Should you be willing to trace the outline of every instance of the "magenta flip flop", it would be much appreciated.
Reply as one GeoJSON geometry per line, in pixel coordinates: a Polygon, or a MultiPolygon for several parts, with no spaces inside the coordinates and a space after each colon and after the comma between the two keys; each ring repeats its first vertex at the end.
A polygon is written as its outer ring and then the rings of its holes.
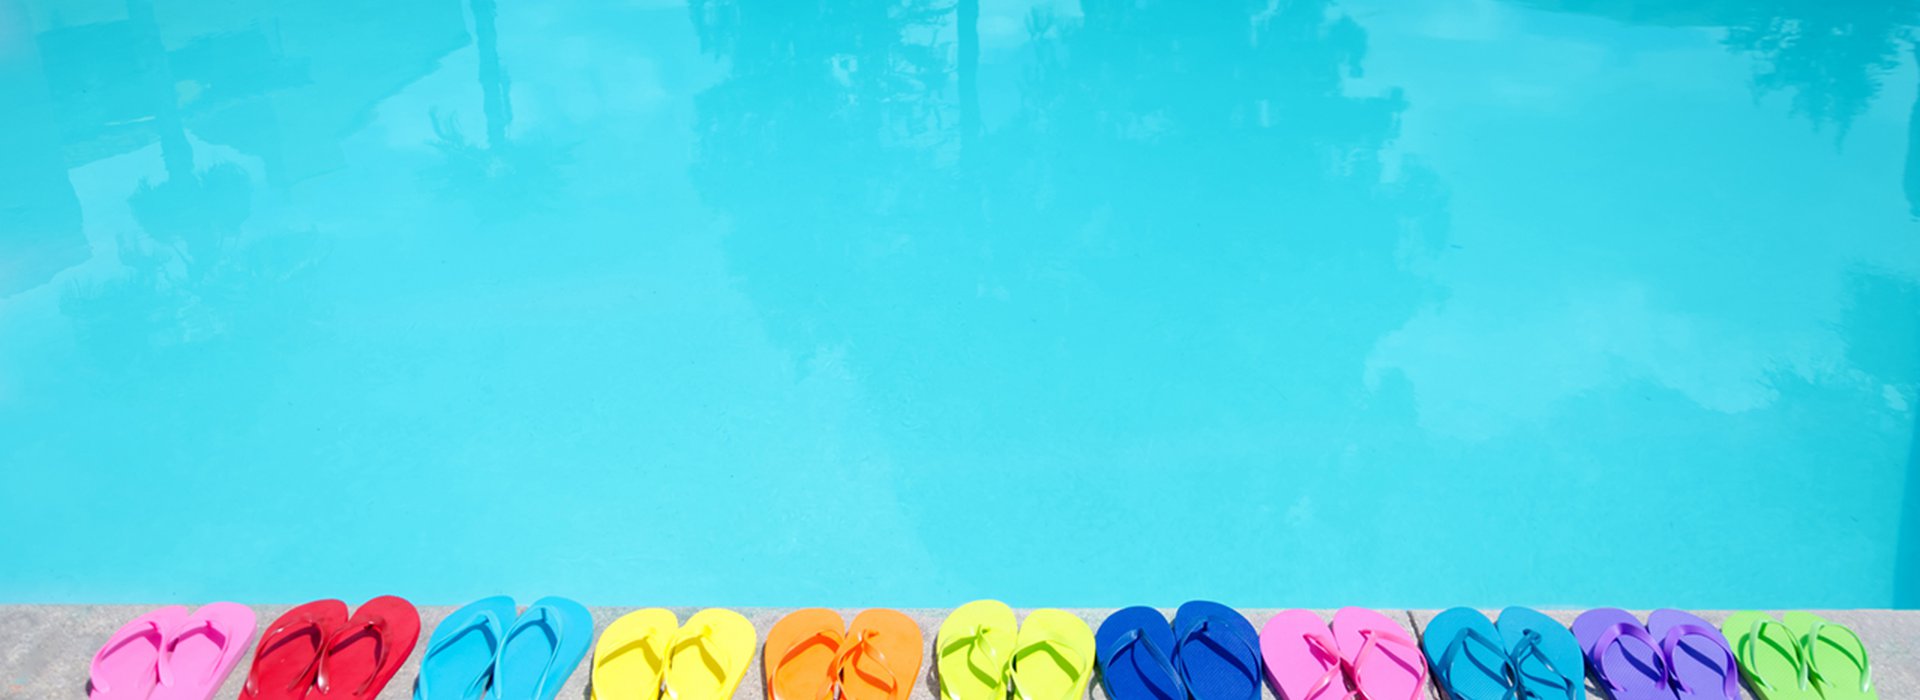
{"type": "Polygon", "coordinates": [[[1259,642],[1266,679],[1277,695],[1285,700],[1342,700],[1348,697],[1348,683],[1336,640],[1328,625],[1314,612],[1296,609],[1279,613],[1264,626],[1259,635],[1259,642]]]}
{"type": "Polygon", "coordinates": [[[1696,615],[1673,609],[1660,609],[1649,614],[1647,626],[1651,636],[1658,640],[1675,696],[1680,700],[1742,700],[1736,655],[1720,630],[1696,615]]]}
{"type": "Polygon", "coordinates": [[[90,700],[145,700],[158,681],[158,666],[160,655],[171,635],[188,618],[188,609],[183,606],[167,606],[149,612],[136,618],[119,628],[98,651],[90,663],[88,692],[90,700]]]}
{"type": "Polygon", "coordinates": [[[1668,668],[1659,642],[1635,616],[1624,610],[1613,608],[1600,608],[1587,611],[1576,618],[1572,630],[1584,653],[1588,667],[1606,696],[1614,700],[1674,700],[1674,695],[1668,679],[1668,668]]]}
{"type": "Polygon", "coordinates": [[[1331,628],[1357,697],[1373,700],[1419,700],[1427,697],[1427,663],[1419,644],[1400,623],[1385,614],[1369,609],[1349,607],[1336,611],[1331,628]]]}
{"type": "Polygon", "coordinates": [[[247,606],[222,602],[203,606],[182,622],[163,647],[158,664],[158,681],[147,700],[210,700],[247,651],[256,626],[255,614],[247,606]]]}

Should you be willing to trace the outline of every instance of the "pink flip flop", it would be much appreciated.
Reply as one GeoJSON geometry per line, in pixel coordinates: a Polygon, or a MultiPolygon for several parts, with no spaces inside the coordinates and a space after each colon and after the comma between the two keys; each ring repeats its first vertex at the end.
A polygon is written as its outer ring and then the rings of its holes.
{"type": "Polygon", "coordinates": [[[158,663],[158,684],[154,686],[147,700],[210,700],[246,652],[255,630],[256,618],[251,609],[239,604],[222,602],[205,605],[181,622],[169,637],[160,655],[158,663]]]}
{"type": "Polygon", "coordinates": [[[89,699],[94,700],[145,700],[158,680],[158,663],[161,652],[174,632],[188,618],[188,609],[183,606],[168,606],[154,610],[132,620],[115,632],[96,654],[89,666],[89,699]]]}
{"type": "Polygon", "coordinates": [[[1357,697],[1366,700],[1422,700],[1427,697],[1427,664],[1419,645],[1400,623],[1374,610],[1349,607],[1335,613],[1331,628],[1357,697]]]}
{"type": "Polygon", "coordinates": [[[1279,613],[1265,625],[1259,636],[1263,664],[1269,684],[1273,686],[1276,694],[1285,700],[1342,700],[1349,696],[1347,678],[1335,638],[1327,624],[1311,611],[1295,609],[1279,613]]]}

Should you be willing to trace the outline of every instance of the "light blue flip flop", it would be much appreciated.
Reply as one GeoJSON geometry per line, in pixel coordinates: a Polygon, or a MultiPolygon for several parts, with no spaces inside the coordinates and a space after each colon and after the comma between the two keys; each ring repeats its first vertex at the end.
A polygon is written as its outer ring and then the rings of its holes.
{"type": "Polygon", "coordinates": [[[1513,666],[1515,680],[1525,696],[1546,700],[1584,700],[1585,659],[1579,642],[1566,626],[1533,609],[1521,607],[1509,607],[1502,612],[1496,624],[1507,649],[1507,655],[1513,666]]]}
{"type": "Polygon", "coordinates": [[[594,638],[594,622],[588,610],[578,602],[558,597],[546,597],[535,602],[508,628],[495,661],[493,683],[487,695],[488,700],[555,700],[563,686],[587,654],[594,638]]]}
{"type": "Polygon", "coordinates": [[[479,600],[457,610],[444,619],[433,632],[423,655],[414,693],[415,700],[477,700],[484,693],[491,679],[495,661],[508,624],[514,619],[516,608],[513,600],[504,595],[479,600]]]}
{"type": "Polygon", "coordinates": [[[1449,700],[1514,700],[1520,693],[1513,679],[1513,670],[1506,647],[1494,625],[1475,609],[1459,607],[1441,613],[1428,623],[1422,632],[1422,647],[1433,670],[1432,677],[1449,700]]]}

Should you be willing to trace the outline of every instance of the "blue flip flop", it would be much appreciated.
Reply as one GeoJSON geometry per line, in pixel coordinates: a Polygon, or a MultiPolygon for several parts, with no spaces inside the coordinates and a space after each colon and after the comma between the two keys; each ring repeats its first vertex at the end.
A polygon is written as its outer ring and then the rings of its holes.
{"type": "Polygon", "coordinates": [[[1482,614],[1470,608],[1459,607],[1447,610],[1431,620],[1422,631],[1422,647],[1433,671],[1432,676],[1449,700],[1514,700],[1520,692],[1513,680],[1513,671],[1506,647],[1494,625],[1482,614]]]}
{"type": "Polygon", "coordinates": [[[1171,661],[1192,700],[1261,700],[1262,674],[1257,631],[1241,614],[1217,602],[1193,601],[1180,606],[1173,622],[1173,650],[1171,661]]]}
{"type": "Polygon", "coordinates": [[[1496,627],[1505,644],[1516,682],[1524,695],[1543,700],[1585,700],[1585,660],[1579,643],[1567,627],[1538,611],[1522,607],[1510,607],[1501,612],[1496,627]]]}
{"type": "Polygon", "coordinates": [[[1174,639],[1171,627],[1165,617],[1154,608],[1141,606],[1118,610],[1104,621],[1096,634],[1097,657],[1101,671],[1100,680],[1108,698],[1115,700],[1187,700],[1187,689],[1171,659],[1174,639]]]}
{"type": "Polygon", "coordinates": [[[453,612],[436,627],[422,656],[413,697],[417,700],[478,700],[487,688],[506,627],[515,617],[516,608],[513,600],[505,595],[475,601],[453,612]]]}
{"type": "Polygon", "coordinates": [[[488,700],[554,700],[565,683],[587,654],[594,637],[594,622],[588,610],[578,602],[558,597],[547,597],[534,602],[507,630],[495,661],[493,684],[487,695],[488,700]]]}

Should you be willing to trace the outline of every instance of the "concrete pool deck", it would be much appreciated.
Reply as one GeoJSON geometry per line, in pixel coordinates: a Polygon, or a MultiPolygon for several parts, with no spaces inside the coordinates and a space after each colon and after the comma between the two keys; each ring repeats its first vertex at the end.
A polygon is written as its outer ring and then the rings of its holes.
{"type": "MultiPolygon", "coordinates": [[[[0,699],[85,698],[88,663],[95,651],[116,628],[154,606],[0,605],[0,699]]],[[[1820,611],[1821,615],[1852,628],[1868,643],[1881,699],[1920,698],[1920,611],[1855,610],[1851,611],[1820,611]]],[[[420,655],[417,648],[405,667],[379,698],[396,699],[409,698],[420,655]]],[[[757,654],[735,700],[764,700],[760,660],[757,654]]],[[[790,608],[735,608],[752,620],[762,637],[790,608]]],[[[947,609],[906,609],[919,622],[929,646],[947,609]]],[[[575,672],[560,697],[565,700],[585,699],[590,657],[575,672]]],[[[930,654],[913,694],[914,700],[934,700],[938,697],[930,654]]],[[[423,620],[422,647],[434,625],[456,608],[452,606],[421,607],[423,620]]],[[[216,698],[237,698],[250,660],[249,653],[216,698]]],[[[1387,613],[1407,622],[1416,633],[1434,616],[1432,611],[1391,610],[1387,613]]],[[[601,607],[593,609],[598,630],[635,607],[601,607]]],[[[262,629],[291,605],[256,605],[262,629]]],[[[1076,609],[1072,610],[1096,628],[1112,609],[1076,609]]],[[[1278,610],[1243,610],[1257,628],[1278,610]]],[[[1569,623],[1579,611],[1549,611],[1556,618],[1569,623]]],[[[1726,612],[1701,612],[1701,616],[1718,625],[1726,612]]],[[[695,608],[673,608],[683,621],[695,608]]],[[[1093,683],[1092,698],[1104,700],[1104,693],[1093,683]]],[[[849,620],[857,610],[840,610],[849,620]]]]}

